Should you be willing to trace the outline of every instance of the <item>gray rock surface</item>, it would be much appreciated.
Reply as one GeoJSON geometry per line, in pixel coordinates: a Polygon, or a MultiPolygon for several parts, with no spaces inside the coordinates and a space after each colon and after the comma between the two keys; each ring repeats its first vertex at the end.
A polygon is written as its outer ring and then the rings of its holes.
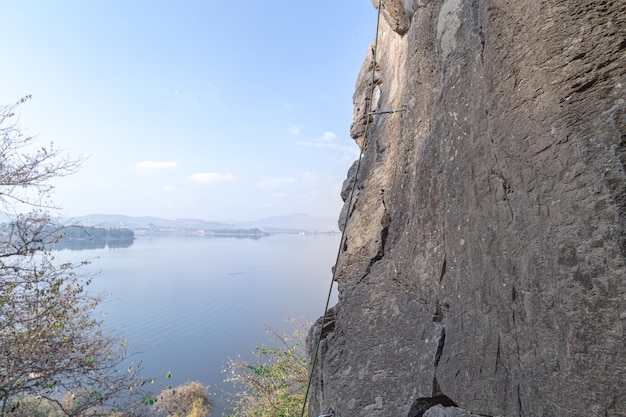
{"type": "MultiPolygon", "coordinates": [[[[457,0],[389,1],[384,2],[376,64],[370,46],[354,92],[355,114],[351,134],[364,151],[352,207],[342,210],[342,219],[349,215],[345,243],[336,271],[340,298],[324,328],[310,404],[310,416],[329,412],[342,417],[413,417],[454,410],[486,416],[626,416],[626,139],[626,2],[603,0],[457,0]],[[401,113],[367,116],[373,65],[376,65],[377,109],[406,109],[401,113]]],[[[317,322],[308,338],[311,351],[321,326],[317,322]]],[[[341,195],[346,200],[352,180],[347,180],[341,195]]]]}
{"type": "Polygon", "coordinates": [[[470,413],[465,410],[455,407],[445,407],[440,405],[436,405],[424,411],[423,417],[478,417],[477,415],[470,413]]]}

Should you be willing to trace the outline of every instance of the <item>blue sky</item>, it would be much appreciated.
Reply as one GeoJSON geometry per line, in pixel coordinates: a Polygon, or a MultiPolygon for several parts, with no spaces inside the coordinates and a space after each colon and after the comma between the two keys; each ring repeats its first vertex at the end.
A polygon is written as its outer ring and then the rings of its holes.
{"type": "Polygon", "coordinates": [[[0,102],[9,104],[30,93],[34,98],[20,108],[20,126],[43,142],[52,142],[73,156],[86,158],[80,172],[57,182],[54,199],[69,217],[97,213],[174,218],[190,217],[211,220],[248,220],[296,212],[336,217],[342,204],[338,193],[350,165],[358,156],[358,149],[349,135],[355,79],[375,33],[376,11],[369,0],[273,1],[123,1],[117,0],[4,1],[0,15],[0,31],[3,41],[3,58],[0,67],[0,102]]]}

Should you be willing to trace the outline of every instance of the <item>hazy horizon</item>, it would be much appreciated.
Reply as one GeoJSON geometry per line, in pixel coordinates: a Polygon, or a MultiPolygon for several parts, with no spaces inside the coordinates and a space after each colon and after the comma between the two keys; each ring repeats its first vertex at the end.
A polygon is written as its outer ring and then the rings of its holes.
{"type": "Polygon", "coordinates": [[[291,216],[297,216],[301,215],[306,216],[312,219],[321,220],[335,220],[339,217],[339,213],[335,216],[317,216],[306,213],[296,212],[266,216],[258,218],[246,219],[233,218],[227,219],[202,218],[194,217],[165,217],[149,215],[131,215],[123,213],[101,213],[93,213],[74,215],[65,215],[62,217],[71,218],[80,218],[94,216],[120,216],[134,218],[154,218],[171,221],[182,220],[198,220],[208,222],[217,222],[221,223],[238,222],[253,222],[267,219],[278,218],[287,218],[291,216]]]}

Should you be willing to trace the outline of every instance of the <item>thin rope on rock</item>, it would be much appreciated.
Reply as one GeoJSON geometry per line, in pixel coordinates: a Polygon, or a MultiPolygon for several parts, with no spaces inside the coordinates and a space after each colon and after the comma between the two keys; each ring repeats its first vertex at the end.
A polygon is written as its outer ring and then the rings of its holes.
{"type": "Polygon", "coordinates": [[[382,5],[382,0],[378,0],[378,11],[376,25],[376,33],[373,51],[372,78],[370,88],[370,95],[369,99],[365,130],[362,142],[360,146],[360,152],[353,181],[351,186],[351,190],[347,204],[347,209],[342,229],[342,233],[333,270],[330,286],[327,297],[323,316],[322,317],[320,329],[316,344],[315,350],[311,365],[307,387],[304,399],[301,415],[300,417],[304,417],[304,415],[312,382],[313,374],[317,361],[324,325],[327,317],[333,286],[336,276],[337,267],[346,236],[346,229],[351,209],[361,163],[369,129],[370,121],[372,113],[372,107],[375,83],[375,76],[377,61],[377,55],[381,9],[382,5]]]}

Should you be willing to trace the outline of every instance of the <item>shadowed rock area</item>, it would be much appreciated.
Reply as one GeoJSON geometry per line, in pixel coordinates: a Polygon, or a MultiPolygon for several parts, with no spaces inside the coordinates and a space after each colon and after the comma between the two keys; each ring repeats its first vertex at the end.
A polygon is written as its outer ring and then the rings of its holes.
{"type": "MultiPolygon", "coordinates": [[[[354,121],[350,134],[364,150],[352,206],[343,208],[340,223],[349,215],[345,239],[336,272],[340,298],[325,324],[310,399],[309,415],[329,413],[342,417],[495,416],[626,416],[626,170],[626,2],[609,0],[385,0],[383,6],[376,63],[371,44],[356,83],[354,121]],[[372,66],[376,65],[372,111],[405,109],[398,113],[369,115],[372,66]]],[[[341,197],[347,200],[357,167],[350,169],[341,197]]],[[[313,351],[321,328],[319,321],[309,333],[309,351],[313,351]]]]}

